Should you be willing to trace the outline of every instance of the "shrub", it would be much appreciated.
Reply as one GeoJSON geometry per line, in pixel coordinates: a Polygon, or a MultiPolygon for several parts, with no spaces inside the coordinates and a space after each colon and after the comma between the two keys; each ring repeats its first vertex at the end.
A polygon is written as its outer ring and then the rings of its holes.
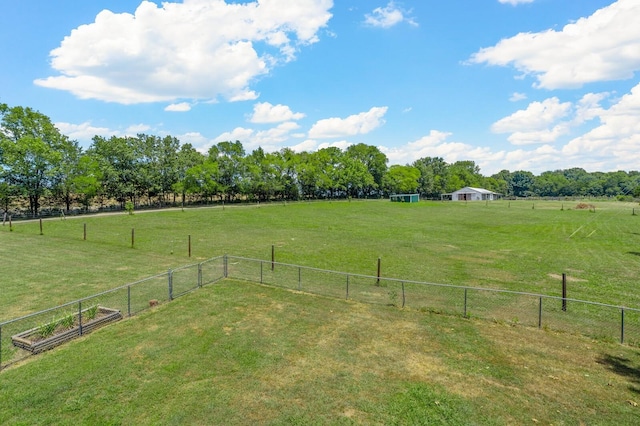
{"type": "Polygon", "coordinates": [[[134,213],[134,203],[130,201],[127,201],[125,204],[124,208],[126,212],[130,215],[133,215],[134,213]]]}

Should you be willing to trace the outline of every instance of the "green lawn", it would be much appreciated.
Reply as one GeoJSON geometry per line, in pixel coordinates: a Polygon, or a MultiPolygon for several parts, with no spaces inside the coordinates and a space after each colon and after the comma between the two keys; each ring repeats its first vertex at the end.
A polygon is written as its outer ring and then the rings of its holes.
{"type": "Polygon", "coordinates": [[[335,202],[279,204],[255,206],[235,206],[180,210],[44,221],[41,236],[38,222],[14,223],[12,233],[7,225],[0,227],[0,292],[0,319],[5,320],[121,285],[183,265],[223,254],[268,259],[274,244],[277,261],[353,273],[376,275],[377,259],[381,258],[383,276],[421,281],[561,295],[561,274],[568,274],[569,297],[634,307],[640,306],[640,296],[635,286],[640,268],[640,216],[632,216],[632,203],[596,203],[596,212],[574,209],[578,202],[552,202],[504,201],[489,203],[461,203],[421,202],[417,204],[402,204],[385,201],[335,202]],[[192,258],[188,257],[188,236],[192,239],[192,258]],[[131,248],[131,230],[135,228],[135,247],[131,248]],[[87,240],[83,241],[85,223],[87,228],[87,240]]]}
{"type": "MultiPolygon", "coordinates": [[[[512,322],[470,319],[428,312],[413,305],[403,309],[383,303],[372,305],[299,293],[226,279],[12,366],[0,372],[0,424],[498,424],[635,424],[640,415],[640,357],[636,348],[547,329],[513,326],[512,322]]],[[[596,202],[595,212],[575,209],[577,202],[528,202],[391,204],[387,200],[218,207],[44,221],[42,236],[37,221],[0,226],[0,318],[5,320],[93,294],[174,268],[224,254],[270,260],[272,244],[279,262],[375,276],[378,257],[382,261],[382,276],[441,283],[487,287],[559,295],[561,273],[569,275],[569,297],[637,307],[640,301],[635,285],[640,264],[640,217],[631,215],[634,204],[596,202]],[[191,234],[192,255],[189,259],[186,242],[191,234]],[[135,229],[135,246],[131,248],[131,229],[135,229]],[[84,223],[87,227],[87,241],[83,240],[84,223]]],[[[271,278],[285,271],[279,267],[271,278]]],[[[356,278],[350,284],[358,291],[356,278]]]]}
{"type": "Polygon", "coordinates": [[[640,386],[640,354],[631,348],[569,335],[487,322],[313,296],[255,284],[227,280],[202,289],[10,367],[0,374],[0,424],[131,424],[439,424],[448,425],[567,424],[631,425],[637,423],[640,386]]]}

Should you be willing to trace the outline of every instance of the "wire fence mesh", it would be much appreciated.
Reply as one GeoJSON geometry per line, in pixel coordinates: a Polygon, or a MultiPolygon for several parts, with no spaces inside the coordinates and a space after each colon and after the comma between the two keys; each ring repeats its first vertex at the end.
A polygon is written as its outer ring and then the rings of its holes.
{"type": "Polygon", "coordinates": [[[474,318],[589,336],[594,338],[640,346],[640,309],[629,308],[571,299],[511,291],[411,281],[333,271],[269,261],[224,255],[182,267],[101,293],[16,319],[0,323],[0,369],[33,354],[61,343],[65,340],[56,336],[66,333],[65,339],[83,335],[100,325],[139,313],[155,305],[167,302],[203,286],[229,278],[370,304],[386,305],[474,318]]]}
{"type": "Polygon", "coordinates": [[[631,308],[522,292],[411,281],[333,271],[269,261],[230,256],[227,257],[229,278],[244,280],[322,295],[347,299],[365,303],[405,307],[423,311],[452,314],[510,324],[541,328],[574,334],[580,334],[602,340],[615,341],[632,345],[640,345],[640,309],[631,308]]]}

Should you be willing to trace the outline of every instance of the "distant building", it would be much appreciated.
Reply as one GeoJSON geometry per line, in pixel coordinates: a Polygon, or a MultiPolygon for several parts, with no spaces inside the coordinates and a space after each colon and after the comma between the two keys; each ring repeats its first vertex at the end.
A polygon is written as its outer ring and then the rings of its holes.
{"type": "Polygon", "coordinates": [[[451,193],[446,194],[442,194],[441,199],[445,200],[458,201],[483,201],[487,200],[490,201],[497,200],[501,194],[490,191],[482,188],[465,187],[451,193]]]}
{"type": "Polygon", "coordinates": [[[390,196],[390,201],[395,202],[406,202],[411,203],[418,202],[419,200],[419,194],[395,194],[390,196]]]}

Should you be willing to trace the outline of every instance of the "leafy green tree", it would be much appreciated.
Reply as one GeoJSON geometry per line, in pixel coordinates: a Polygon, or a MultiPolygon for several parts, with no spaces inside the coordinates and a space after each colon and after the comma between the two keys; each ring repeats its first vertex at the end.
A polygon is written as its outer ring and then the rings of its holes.
{"type": "Polygon", "coordinates": [[[525,171],[517,171],[512,173],[508,182],[508,190],[509,194],[518,197],[526,197],[532,195],[532,190],[534,186],[535,180],[535,176],[531,172],[525,171]]]}
{"type": "Polygon", "coordinates": [[[347,158],[358,161],[364,165],[371,178],[365,177],[360,173],[356,173],[359,177],[359,183],[353,183],[357,187],[367,180],[366,184],[359,189],[367,196],[376,195],[382,186],[382,181],[387,169],[388,159],[385,154],[381,152],[379,148],[362,143],[348,146],[345,153],[347,158]]]}
{"type": "Polygon", "coordinates": [[[282,184],[282,197],[292,200],[297,200],[300,196],[300,192],[297,177],[297,172],[300,161],[300,155],[289,148],[285,148],[277,153],[274,153],[272,158],[274,159],[276,172],[279,174],[282,184]]]}
{"type": "Polygon", "coordinates": [[[344,195],[346,189],[345,180],[341,177],[343,158],[344,153],[338,147],[330,147],[317,150],[312,156],[315,163],[315,170],[317,173],[317,185],[319,194],[324,197],[335,198],[344,195]]]}
{"type": "Polygon", "coordinates": [[[199,195],[203,200],[211,200],[217,195],[221,193],[223,188],[219,182],[220,178],[220,173],[218,163],[210,159],[206,159],[205,161],[190,168],[186,172],[184,181],[184,191],[189,194],[199,195]]]}
{"type": "Polygon", "coordinates": [[[449,166],[441,157],[425,157],[415,161],[412,166],[417,168],[420,173],[418,191],[422,196],[429,198],[439,198],[446,190],[449,172],[449,166]]]}
{"type": "Polygon", "coordinates": [[[190,144],[183,144],[180,148],[177,154],[175,167],[176,177],[176,181],[172,186],[172,190],[174,193],[174,203],[175,201],[175,193],[179,193],[182,198],[182,202],[184,205],[187,192],[187,182],[186,182],[188,170],[196,166],[201,164],[205,161],[205,157],[201,154],[190,144]]]}
{"type": "Polygon", "coordinates": [[[89,155],[83,154],[79,158],[75,174],[71,177],[71,187],[78,200],[83,207],[88,210],[94,198],[99,194],[101,187],[101,183],[103,175],[97,160],[89,155]]]}
{"type": "Polygon", "coordinates": [[[77,195],[77,189],[75,185],[76,178],[86,171],[79,169],[79,162],[82,155],[82,150],[76,141],[66,141],[64,149],[60,151],[60,160],[54,171],[54,175],[52,185],[52,191],[53,195],[64,203],[66,212],[70,211],[72,203],[74,202],[77,195]]]}
{"type": "Polygon", "coordinates": [[[561,171],[546,171],[539,175],[535,180],[532,190],[536,195],[543,196],[559,196],[564,195],[564,189],[569,187],[569,183],[567,179],[561,171]]]}
{"type": "Polygon", "coordinates": [[[315,153],[304,152],[299,154],[299,160],[296,165],[296,172],[297,180],[299,183],[303,197],[307,199],[317,197],[320,190],[320,175],[318,162],[315,153]]]}
{"type": "Polygon", "coordinates": [[[383,183],[383,188],[387,194],[391,194],[414,193],[417,189],[419,184],[420,172],[417,168],[412,166],[392,165],[384,176],[383,183]]]}
{"type": "Polygon", "coordinates": [[[479,167],[475,163],[474,161],[458,161],[449,166],[449,178],[446,185],[446,192],[452,192],[463,187],[469,186],[470,187],[477,187],[481,186],[482,178],[479,167]]]}
{"type": "Polygon", "coordinates": [[[124,203],[128,200],[135,203],[137,199],[139,187],[139,164],[136,154],[136,143],[133,138],[112,136],[108,139],[101,136],[94,136],[91,147],[87,151],[98,163],[102,172],[102,190],[107,198],[111,198],[117,200],[124,208],[124,203]]]}
{"type": "Polygon", "coordinates": [[[221,189],[228,201],[232,200],[239,194],[243,192],[242,186],[246,171],[244,158],[245,156],[245,151],[240,141],[231,142],[225,141],[217,144],[209,150],[209,159],[217,164],[219,172],[221,189]]]}
{"type": "Polygon", "coordinates": [[[0,104],[0,152],[0,156],[3,179],[6,184],[14,186],[29,199],[29,212],[36,217],[39,211],[41,197],[51,189],[63,155],[70,145],[68,138],[60,133],[47,116],[30,108],[16,107],[9,107],[5,104],[0,104]]]}
{"type": "Polygon", "coordinates": [[[357,198],[363,195],[372,195],[374,191],[378,186],[366,165],[358,159],[346,156],[343,159],[339,169],[338,179],[340,180],[340,187],[345,189],[347,196],[357,198]]]}

